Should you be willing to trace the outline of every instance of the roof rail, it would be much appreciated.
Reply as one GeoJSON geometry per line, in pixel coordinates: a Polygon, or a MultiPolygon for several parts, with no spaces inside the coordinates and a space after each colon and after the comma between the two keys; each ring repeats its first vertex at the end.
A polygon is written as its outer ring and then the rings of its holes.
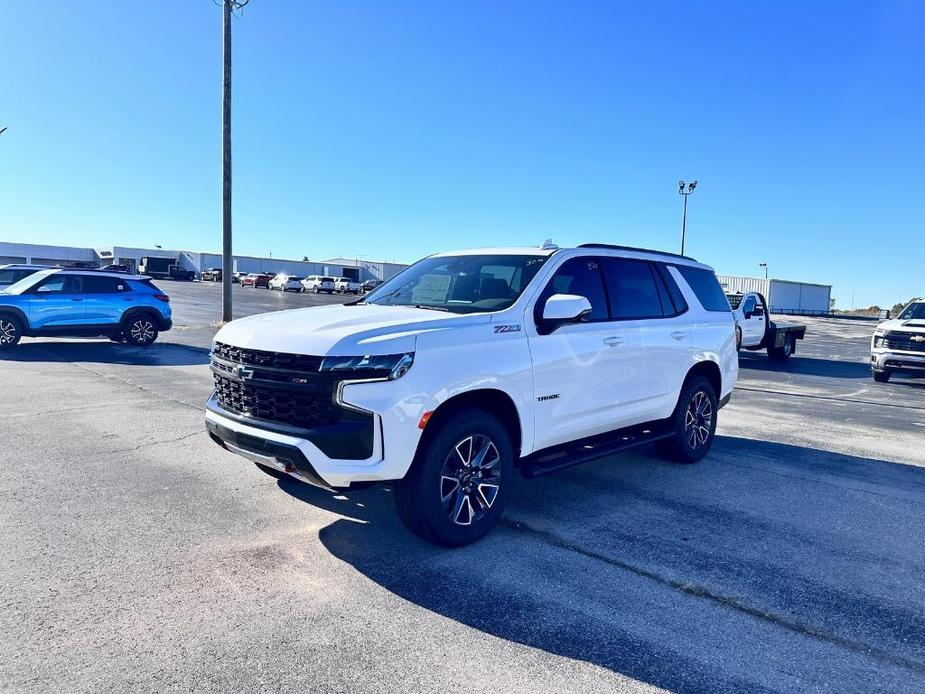
{"type": "Polygon", "coordinates": [[[599,243],[586,243],[578,245],[578,248],[598,248],[614,250],[639,252],[660,255],[688,260],[695,262],[699,262],[689,256],[665,251],[636,247],[599,243]]]}

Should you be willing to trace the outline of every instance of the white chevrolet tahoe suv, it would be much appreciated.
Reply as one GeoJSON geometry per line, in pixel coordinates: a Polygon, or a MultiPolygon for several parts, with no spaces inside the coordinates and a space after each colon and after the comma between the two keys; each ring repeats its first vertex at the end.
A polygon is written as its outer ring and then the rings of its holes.
{"type": "Polygon", "coordinates": [[[895,319],[879,323],[871,339],[871,354],[870,358],[873,378],[878,382],[888,382],[893,372],[902,371],[925,377],[925,298],[918,298],[911,301],[898,315],[895,319]]]}
{"type": "Polygon", "coordinates": [[[429,541],[451,547],[479,539],[497,522],[507,502],[515,469],[529,478],[649,442],[674,460],[691,464],[706,455],[714,437],[718,411],[728,400],[738,374],[733,315],[712,269],[682,255],[588,243],[578,248],[502,248],[445,253],[424,258],[353,303],[283,311],[234,320],[217,333],[210,358],[216,389],[207,404],[206,425],[214,442],[261,465],[333,491],[393,480],[398,513],[410,530],[429,541]]]}

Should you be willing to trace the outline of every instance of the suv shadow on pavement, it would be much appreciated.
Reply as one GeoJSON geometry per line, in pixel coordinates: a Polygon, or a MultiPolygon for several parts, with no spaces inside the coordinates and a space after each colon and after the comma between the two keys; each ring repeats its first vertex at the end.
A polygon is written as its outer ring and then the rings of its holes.
{"type": "Polygon", "coordinates": [[[499,638],[593,664],[660,687],[683,692],[814,690],[819,689],[912,691],[925,672],[925,621],[917,597],[925,567],[923,504],[925,500],[925,469],[800,447],[718,436],[712,454],[698,466],[675,466],[644,450],[528,482],[520,479],[501,528],[478,543],[448,552],[406,534],[394,515],[388,485],[334,496],[287,478],[278,485],[293,497],[346,516],[319,531],[320,542],[333,554],[387,590],[419,606],[499,638]],[[890,497],[892,515],[879,512],[884,497],[890,497]]]}
{"type": "Polygon", "coordinates": [[[147,347],[136,347],[126,344],[116,343],[103,339],[95,340],[80,340],[30,341],[22,342],[13,349],[0,351],[0,360],[5,361],[38,362],[68,362],[101,363],[144,366],[178,366],[205,365],[209,363],[209,349],[186,345],[159,342],[147,347]]]}
{"type": "Polygon", "coordinates": [[[746,369],[755,371],[782,372],[804,375],[848,379],[871,379],[871,371],[869,363],[811,357],[794,356],[785,361],[775,361],[767,358],[763,352],[752,355],[744,352],[740,354],[739,365],[740,369],[746,369]]]}

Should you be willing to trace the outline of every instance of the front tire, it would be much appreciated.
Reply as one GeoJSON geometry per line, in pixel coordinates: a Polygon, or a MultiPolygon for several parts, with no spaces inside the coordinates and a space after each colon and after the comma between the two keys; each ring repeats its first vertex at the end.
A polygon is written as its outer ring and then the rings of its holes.
{"type": "Polygon", "coordinates": [[[144,347],[150,346],[157,339],[158,331],[155,321],[150,315],[143,314],[138,316],[133,316],[127,323],[124,332],[125,338],[128,344],[135,346],[144,347]]]}
{"type": "Polygon", "coordinates": [[[657,447],[661,454],[677,462],[688,464],[698,462],[708,453],[714,439],[717,421],[717,397],[712,385],[707,379],[698,376],[687,382],[683,388],[674,412],[670,419],[673,429],[671,437],[658,442],[657,447]]]}
{"type": "Polygon", "coordinates": [[[490,413],[480,410],[471,410],[442,421],[433,421],[429,426],[440,426],[422,444],[406,477],[395,485],[395,498],[399,516],[409,530],[423,539],[444,547],[456,547],[474,542],[489,532],[499,520],[508,501],[514,468],[514,454],[510,436],[502,423],[490,413]]]}
{"type": "Polygon", "coordinates": [[[17,345],[22,335],[23,329],[21,323],[15,316],[3,315],[0,318],[0,350],[11,349],[17,345]]]}
{"type": "Polygon", "coordinates": [[[872,370],[873,381],[880,383],[885,383],[889,381],[891,377],[891,372],[888,370],[872,370]]]}

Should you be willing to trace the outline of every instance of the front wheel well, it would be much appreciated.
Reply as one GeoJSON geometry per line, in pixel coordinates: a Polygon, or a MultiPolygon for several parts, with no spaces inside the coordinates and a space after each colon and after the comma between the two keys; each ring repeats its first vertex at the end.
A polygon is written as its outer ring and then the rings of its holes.
{"type": "Polygon", "coordinates": [[[417,451],[420,452],[443,421],[457,413],[468,410],[484,410],[495,416],[504,426],[510,436],[516,460],[520,457],[522,442],[522,428],[517,408],[510,396],[501,390],[493,389],[480,389],[472,391],[468,391],[454,396],[440,404],[427,421],[422,437],[418,444],[417,451]]]}

